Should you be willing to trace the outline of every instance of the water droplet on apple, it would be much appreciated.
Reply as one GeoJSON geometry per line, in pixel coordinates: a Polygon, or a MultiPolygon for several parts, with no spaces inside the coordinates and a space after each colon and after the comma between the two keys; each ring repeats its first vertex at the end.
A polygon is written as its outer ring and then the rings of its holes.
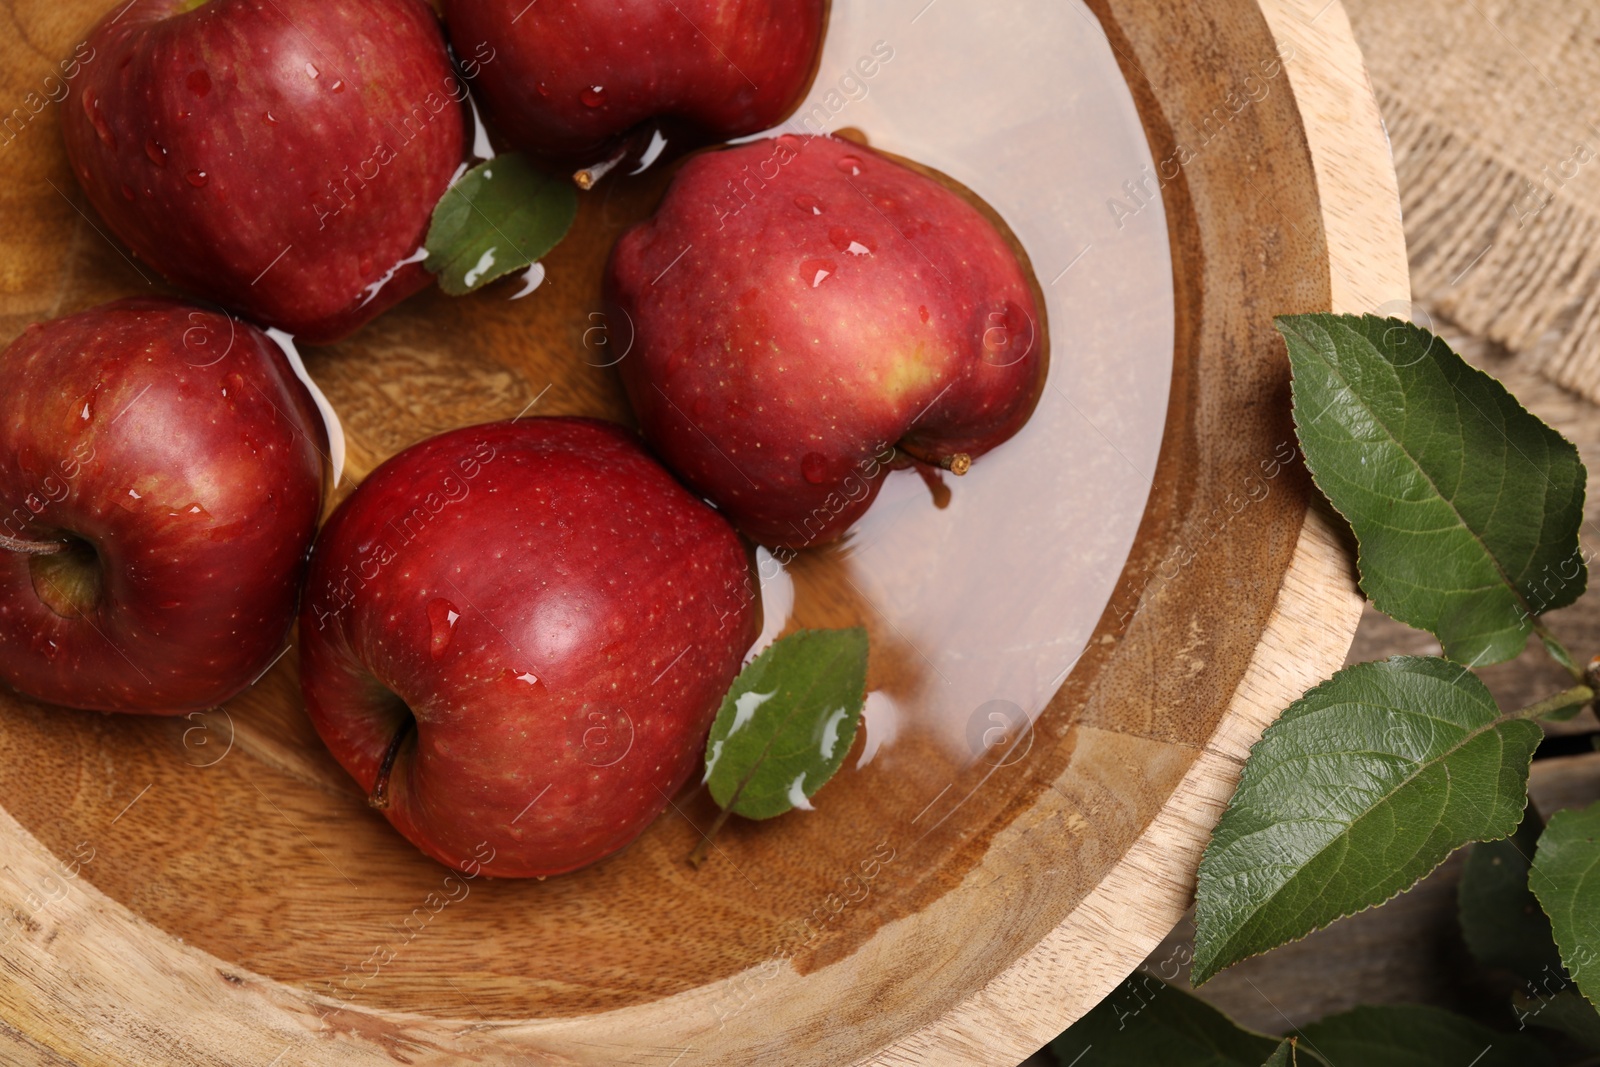
{"type": "Polygon", "coordinates": [[[875,249],[853,237],[843,227],[832,227],[829,232],[830,242],[841,252],[859,256],[871,254],[875,249]]]}
{"type": "Polygon", "coordinates": [[[438,659],[443,655],[451,640],[454,625],[460,617],[459,611],[448,601],[443,598],[434,598],[427,606],[431,635],[430,652],[433,659],[438,659]]]}
{"type": "Polygon", "coordinates": [[[320,72],[315,65],[308,61],[305,65],[305,72],[309,78],[315,79],[320,76],[320,72]]]}
{"type": "Polygon", "coordinates": [[[544,691],[546,687],[536,674],[528,670],[508,667],[503,670],[501,677],[503,681],[518,686],[532,686],[539,690],[544,691]]]}
{"type": "Polygon", "coordinates": [[[606,91],[604,87],[596,85],[584,88],[580,94],[581,101],[586,107],[593,108],[601,107],[606,102],[606,91]]]}
{"type": "Polygon", "coordinates": [[[119,491],[117,498],[119,505],[129,511],[138,511],[144,498],[135,488],[126,487],[119,491]]]}
{"type": "Polygon", "coordinates": [[[152,163],[158,166],[165,167],[166,163],[166,150],[156,141],[152,138],[147,138],[145,146],[145,153],[152,163]]]}
{"type": "Polygon", "coordinates": [[[194,169],[190,169],[185,176],[187,181],[194,187],[202,187],[206,185],[209,177],[205,171],[194,169]]]}
{"type": "Polygon", "coordinates": [[[861,172],[862,160],[854,155],[847,155],[836,161],[836,169],[850,176],[859,176],[861,172]]]}
{"type": "Polygon", "coordinates": [[[196,96],[203,97],[207,95],[211,88],[211,80],[207,72],[203,70],[194,70],[186,77],[186,85],[196,96]]]}
{"type": "Polygon", "coordinates": [[[135,198],[134,190],[124,182],[121,187],[121,192],[125,200],[132,202],[135,198]]]}
{"type": "Polygon", "coordinates": [[[550,91],[546,83],[541,81],[536,84],[536,90],[541,97],[547,97],[550,95],[550,91]]]}
{"type": "Polygon", "coordinates": [[[83,106],[90,120],[102,142],[114,151],[116,147],[116,139],[105,119],[100,113],[98,107],[98,97],[94,90],[90,89],[83,94],[82,98],[83,106]]]}
{"type": "Polygon", "coordinates": [[[795,148],[800,145],[801,139],[799,136],[792,133],[785,133],[777,138],[778,143],[786,147],[795,148]]]}
{"type": "Polygon", "coordinates": [[[330,87],[331,91],[336,92],[344,92],[345,84],[342,79],[337,79],[330,87]]]}
{"type": "Polygon", "coordinates": [[[795,205],[803,211],[816,215],[822,215],[820,203],[816,197],[807,195],[796,196],[794,200],[795,205]]]}
{"type": "Polygon", "coordinates": [[[245,386],[242,376],[236,372],[231,372],[224,378],[222,392],[224,396],[238,397],[243,395],[245,386]]]}
{"type": "Polygon", "coordinates": [[[801,464],[802,475],[809,484],[820,485],[827,479],[828,471],[828,464],[826,458],[819,453],[811,452],[803,456],[801,464]]]}
{"type": "Polygon", "coordinates": [[[829,277],[836,272],[837,266],[833,261],[824,259],[805,260],[800,266],[799,271],[800,280],[810,288],[817,288],[829,277]]]}
{"type": "Polygon", "coordinates": [[[921,305],[919,308],[919,316],[922,323],[929,323],[931,316],[929,310],[926,305],[921,305]]]}
{"type": "Polygon", "coordinates": [[[263,113],[263,121],[270,126],[276,126],[278,122],[269,110],[263,113]]]}

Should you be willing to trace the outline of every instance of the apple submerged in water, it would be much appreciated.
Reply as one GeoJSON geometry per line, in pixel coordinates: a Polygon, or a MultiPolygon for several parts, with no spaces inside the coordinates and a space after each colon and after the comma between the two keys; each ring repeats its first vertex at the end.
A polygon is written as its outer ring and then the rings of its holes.
{"type": "Polygon", "coordinates": [[[335,340],[431,282],[416,256],[436,205],[464,156],[463,88],[455,77],[436,17],[421,0],[136,0],[116,6],[87,38],[95,57],[84,65],[80,100],[63,110],[63,132],[73,171],[101,216],[138,257],[179,285],[312,342],[335,340]]]}
{"type": "Polygon", "coordinates": [[[497,58],[483,66],[479,83],[485,104],[496,125],[524,150],[580,164],[597,163],[618,136],[652,119],[675,120],[716,141],[758,132],[776,125],[793,108],[809,81],[823,34],[826,0],[538,0],[445,0],[444,9],[452,43],[463,56],[489,45],[497,58]]]}
{"type": "Polygon", "coordinates": [[[730,516],[739,529],[762,544],[794,550],[837,539],[869,508],[887,468],[913,461],[962,474],[975,458],[1012,437],[1033,410],[1047,366],[1042,325],[1029,277],[1000,230],[967,201],[928,177],[845,140],[786,136],[694,157],[677,175],[654,216],[621,236],[607,265],[606,294],[620,330],[631,325],[633,345],[618,367],[645,436],[673,470],[730,516]]]}
{"type": "Polygon", "coordinates": [[[169,300],[128,300],[28,328],[0,357],[0,498],[5,508],[0,537],[0,675],[19,691],[44,701],[96,710],[173,713],[209,707],[237,693],[268,667],[283,648],[322,503],[324,430],[311,398],[273,341],[246,324],[169,300]]]}
{"type": "Polygon", "coordinates": [[[571,871],[617,851],[639,835],[699,764],[708,728],[754,637],[756,611],[744,547],[726,521],[684,489],[621,427],[585,419],[536,418],[456,430],[416,445],[379,466],[329,520],[314,551],[300,618],[301,678],[311,720],[334,755],[398,830],[427,854],[452,867],[477,861],[493,877],[541,876],[571,871]]]}

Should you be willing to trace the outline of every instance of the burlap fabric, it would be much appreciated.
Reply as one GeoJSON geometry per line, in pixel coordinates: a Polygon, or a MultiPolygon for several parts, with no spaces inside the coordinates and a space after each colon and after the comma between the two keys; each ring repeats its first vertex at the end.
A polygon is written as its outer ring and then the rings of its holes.
{"type": "Polygon", "coordinates": [[[1466,329],[1507,346],[1559,383],[1600,402],[1600,0],[1345,0],[1390,134],[1400,184],[1415,296],[1466,329]]]}

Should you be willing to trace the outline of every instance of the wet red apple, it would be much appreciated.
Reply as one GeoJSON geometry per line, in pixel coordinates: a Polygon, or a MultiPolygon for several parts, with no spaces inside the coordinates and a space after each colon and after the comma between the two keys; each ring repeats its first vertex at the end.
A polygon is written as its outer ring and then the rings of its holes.
{"type": "Polygon", "coordinates": [[[136,0],[118,4],[88,37],[97,59],[83,68],[80,102],[63,110],[63,132],[72,168],[97,211],[139,259],[182,287],[313,343],[338,339],[432,281],[416,257],[435,207],[464,156],[463,88],[454,75],[437,18],[422,0],[136,0]]]}
{"type": "Polygon", "coordinates": [[[494,124],[523,150],[578,164],[594,164],[611,151],[618,137],[654,119],[682,125],[691,137],[723,140],[772,128],[792,110],[809,82],[823,36],[825,0],[557,0],[444,0],[446,22],[456,51],[465,55],[487,44],[495,50],[495,61],[484,66],[477,86],[494,124]]]}
{"type": "Polygon", "coordinates": [[[415,445],[381,465],[331,517],[314,549],[300,620],[301,680],[310,717],[331,751],[397,829],[427,854],[450,866],[477,863],[489,875],[513,877],[555,875],[592,863],[632,842],[700,764],[710,723],[754,636],[755,605],[746,593],[747,553],[728,522],[677,484],[627,430],[584,418],[536,418],[460,429],[415,445]]]}
{"type": "Polygon", "coordinates": [[[322,502],[324,429],[310,396],[275,343],[247,324],[173,300],[127,300],[28,328],[0,357],[0,502],[0,676],[17,690],[43,701],[105,711],[176,713],[213,706],[239,692],[265,670],[284,647],[322,502]]]}
{"type": "Polygon", "coordinates": [[[619,349],[631,345],[618,367],[644,434],[670,467],[752,538],[766,545],[796,549],[837,539],[868,509],[887,467],[914,461],[962,474],[980,456],[1013,436],[1032,412],[1047,365],[1042,326],[1029,277],[1004,236],[977,208],[938,182],[847,140],[786,136],[696,156],[679,171],[655,215],[624,234],[610,256],[605,283],[619,349]]]}

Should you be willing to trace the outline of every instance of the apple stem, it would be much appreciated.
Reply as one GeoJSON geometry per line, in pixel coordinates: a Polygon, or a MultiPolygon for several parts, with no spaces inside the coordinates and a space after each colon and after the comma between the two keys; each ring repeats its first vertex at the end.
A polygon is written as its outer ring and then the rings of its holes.
{"type": "Polygon", "coordinates": [[[380,811],[387,810],[390,804],[389,781],[402,744],[415,728],[416,723],[414,716],[408,716],[404,724],[398,729],[388,745],[381,762],[371,792],[368,797],[369,806],[380,811]]]}
{"type": "Polygon", "coordinates": [[[589,191],[607,174],[621,164],[627,157],[631,149],[631,143],[626,143],[607,159],[574,172],[573,179],[580,190],[589,191]]]}
{"type": "Polygon", "coordinates": [[[970,454],[960,452],[943,457],[928,455],[901,443],[895,446],[898,450],[919,463],[945,470],[957,476],[965,475],[971,469],[972,461],[970,454]]]}
{"type": "Polygon", "coordinates": [[[723,807],[709,829],[703,836],[701,841],[690,854],[688,861],[694,869],[699,869],[708,857],[709,849],[713,846],[714,838],[727,821],[731,813],[730,809],[723,807]]]}
{"type": "Polygon", "coordinates": [[[13,552],[31,555],[45,555],[56,554],[66,551],[68,544],[64,541],[37,541],[15,538],[0,533],[0,547],[13,552]]]}

